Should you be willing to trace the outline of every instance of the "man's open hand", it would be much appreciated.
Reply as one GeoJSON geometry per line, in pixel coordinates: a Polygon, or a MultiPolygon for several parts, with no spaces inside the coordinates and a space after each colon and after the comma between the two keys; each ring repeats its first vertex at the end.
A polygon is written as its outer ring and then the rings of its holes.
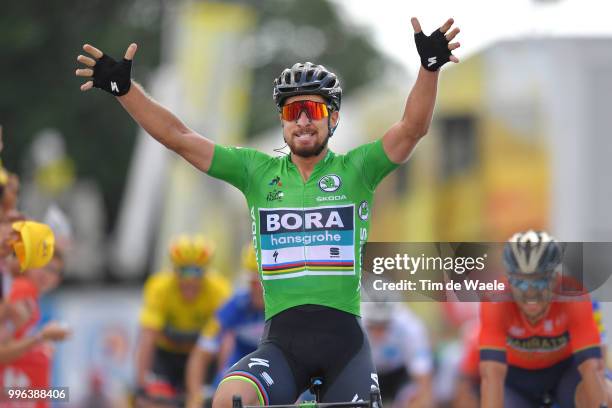
{"type": "Polygon", "coordinates": [[[415,41],[422,65],[426,70],[433,71],[439,70],[444,64],[450,61],[458,63],[459,59],[451,53],[452,51],[460,47],[460,42],[450,43],[461,30],[457,27],[450,30],[454,22],[452,18],[448,19],[443,25],[429,36],[425,35],[417,18],[413,17],[411,21],[414,31],[415,41]]]}
{"type": "Polygon", "coordinates": [[[81,85],[80,90],[86,91],[94,87],[102,89],[116,96],[120,96],[124,95],[129,91],[131,84],[131,71],[132,61],[137,49],[137,45],[133,42],[126,50],[123,60],[118,62],[98,49],[88,44],[83,45],[83,50],[93,57],[82,55],[77,56],[77,61],[88,67],[76,69],[75,75],[91,79],[81,85]]]}

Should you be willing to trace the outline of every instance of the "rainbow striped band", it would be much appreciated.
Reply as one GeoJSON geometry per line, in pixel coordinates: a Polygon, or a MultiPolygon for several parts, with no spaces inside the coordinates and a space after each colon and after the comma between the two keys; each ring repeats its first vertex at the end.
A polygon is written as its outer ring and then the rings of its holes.
{"type": "Polygon", "coordinates": [[[228,381],[233,380],[237,380],[245,382],[251,384],[255,389],[257,393],[260,405],[269,405],[269,397],[265,389],[261,383],[253,374],[243,371],[235,371],[226,375],[220,383],[220,385],[228,381]]]}
{"type": "Polygon", "coordinates": [[[291,273],[307,270],[316,271],[353,271],[354,267],[354,263],[352,260],[340,261],[314,260],[310,260],[305,262],[304,261],[280,263],[275,265],[262,265],[262,271],[264,275],[291,273]]]}

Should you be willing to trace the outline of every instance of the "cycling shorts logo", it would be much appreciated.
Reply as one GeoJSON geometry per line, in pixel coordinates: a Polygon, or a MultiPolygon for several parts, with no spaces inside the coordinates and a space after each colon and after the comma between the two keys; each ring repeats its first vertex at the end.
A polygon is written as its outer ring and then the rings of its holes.
{"type": "Polygon", "coordinates": [[[320,189],[325,192],[332,192],[336,191],[340,188],[341,184],[341,178],[334,174],[324,175],[319,181],[318,184],[320,189]]]}
{"type": "Polygon", "coordinates": [[[358,209],[358,215],[361,220],[366,221],[368,220],[369,216],[369,207],[368,202],[364,200],[360,204],[360,205],[358,209]]]}
{"type": "Polygon", "coordinates": [[[272,378],[266,371],[262,371],[260,375],[269,387],[270,386],[274,384],[274,380],[272,378]]]}
{"type": "Polygon", "coordinates": [[[269,360],[260,358],[250,358],[251,363],[248,363],[248,367],[251,368],[254,366],[262,366],[268,368],[270,367],[270,363],[269,360]]]}

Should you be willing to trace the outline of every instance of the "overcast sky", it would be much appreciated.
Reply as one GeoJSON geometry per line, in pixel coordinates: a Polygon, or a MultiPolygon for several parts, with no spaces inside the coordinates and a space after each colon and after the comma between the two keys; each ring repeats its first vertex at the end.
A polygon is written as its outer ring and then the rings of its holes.
{"type": "Polygon", "coordinates": [[[608,0],[551,0],[545,1],[521,0],[333,0],[345,10],[347,17],[359,24],[369,28],[379,46],[411,71],[415,73],[419,64],[412,36],[413,31],[410,22],[412,16],[418,17],[426,34],[438,27],[449,17],[453,17],[462,31],[458,38],[462,47],[454,53],[461,59],[500,39],[533,36],[585,35],[612,36],[612,3],[608,0]]]}

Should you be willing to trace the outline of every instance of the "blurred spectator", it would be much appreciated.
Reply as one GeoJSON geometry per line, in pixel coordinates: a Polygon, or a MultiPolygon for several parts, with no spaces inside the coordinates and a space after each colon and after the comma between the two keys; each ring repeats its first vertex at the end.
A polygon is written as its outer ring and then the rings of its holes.
{"type": "MultiPolygon", "coordinates": [[[[0,159],[0,223],[8,221],[10,217],[15,218],[17,196],[19,189],[19,180],[17,176],[9,172],[4,167],[0,159]]],[[[2,127],[0,124],[0,154],[3,149],[3,142],[2,127]]]]}
{"type": "MultiPolygon", "coordinates": [[[[0,307],[0,377],[5,387],[49,387],[50,383],[52,349],[47,341],[64,339],[70,332],[57,322],[50,322],[37,331],[37,326],[40,320],[39,298],[41,294],[53,289],[59,284],[63,262],[62,249],[57,250],[53,230],[47,225],[31,221],[25,221],[23,215],[17,211],[17,199],[19,191],[19,178],[2,167],[0,161],[0,271],[2,282],[2,303],[0,307]]],[[[35,402],[35,407],[48,407],[49,403],[35,402]]],[[[3,146],[1,127],[0,128],[0,152],[3,146]]]]}
{"type": "Polygon", "coordinates": [[[63,211],[72,226],[74,247],[66,259],[66,276],[72,278],[100,278],[106,257],[104,255],[105,250],[104,235],[105,230],[104,203],[98,187],[93,182],[77,179],[76,170],[73,162],[66,152],[65,143],[60,133],[53,129],[45,129],[38,134],[31,146],[28,161],[24,169],[23,185],[20,201],[23,210],[34,219],[43,219],[50,207],[54,206],[63,211]]]}
{"type": "MultiPolygon", "coordinates": [[[[5,284],[5,278],[9,273],[10,265],[14,265],[15,260],[6,258],[13,255],[13,243],[17,241],[19,236],[18,232],[14,230],[11,224],[16,221],[25,219],[17,210],[16,206],[17,202],[17,196],[19,192],[19,180],[17,176],[11,173],[3,167],[1,159],[0,161],[0,273],[2,276],[2,288],[0,288],[0,295],[4,295],[7,287],[5,284]]],[[[0,124],[0,154],[3,149],[3,140],[2,127],[0,124]]]]}
{"type": "MultiPolygon", "coordinates": [[[[17,241],[19,236],[18,232],[13,229],[12,224],[8,222],[3,222],[5,223],[0,223],[0,263],[5,258],[6,258],[13,253],[13,242],[17,241]]],[[[3,269],[0,265],[0,269],[4,270],[3,269]]]]}
{"type": "Polygon", "coordinates": [[[16,174],[8,173],[4,168],[1,172],[5,173],[6,181],[2,188],[2,200],[0,203],[0,210],[2,214],[3,218],[7,219],[12,213],[16,211],[17,205],[17,198],[19,190],[19,179],[16,174]]]}
{"type": "MultiPolygon", "coordinates": [[[[16,317],[3,327],[4,331],[0,344],[0,375],[4,380],[4,387],[12,387],[44,388],[51,386],[51,361],[53,350],[48,341],[62,341],[70,334],[70,330],[60,323],[53,321],[46,324],[37,332],[37,325],[40,320],[40,310],[39,299],[41,295],[57,287],[61,280],[61,271],[63,267],[63,256],[61,251],[53,251],[53,247],[49,245],[46,252],[34,251],[32,255],[27,255],[27,248],[31,243],[26,238],[24,255],[20,257],[18,248],[16,250],[20,264],[20,268],[25,271],[14,277],[8,297],[9,304],[17,311],[16,317]],[[46,257],[50,251],[52,256],[48,263],[46,257]],[[28,269],[28,265],[35,266],[28,269]]],[[[50,406],[48,402],[38,401],[35,406],[41,408],[50,406]]],[[[45,242],[37,237],[31,237],[32,241],[45,242]]],[[[22,227],[20,231],[23,237],[26,229],[22,227]]],[[[46,245],[37,245],[41,247],[46,245]]]]}
{"type": "MultiPolygon", "coordinates": [[[[217,358],[218,373],[212,385],[217,387],[227,369],[246,355],[256,350],[264,330],[264,311],[263,290],[259,280],[257,259],[252,244],[243,249],[242,260],[243,276],[246,277],[248,289],[237,291],[227,303],[217,313],[220,329],[216,344],[211,343],[204,337],[193,349],[189,358],[187,375],[188,407],[200,407],[204,397],[202,390],[204,383],[204,375],[209,369],[208,365],[212,362],[214,355],[218,353],[217,358]]],[[[212,397],[211,393],[205,396],[212,397]]]]}
{"type": "MultiPolygon", "coordinates": [[[[19,239],[19,233],[15,231],[11,225],[13,221],[17,221],[20,217],[16,209],[16,197],[18,189],[18,180],[9,173],[3,166],[0,159],[0,301],[0,322],[10,319],[14,315],[14,311],[8,304],[4,302],[5,293],[8,287],[7,283],[8,277],[11,271],[18,272],[18,263],[13,250],[13,243],[19,239]]],[[[3,149],[3,129],[0,124],[0,154],[3,149]]]]}

